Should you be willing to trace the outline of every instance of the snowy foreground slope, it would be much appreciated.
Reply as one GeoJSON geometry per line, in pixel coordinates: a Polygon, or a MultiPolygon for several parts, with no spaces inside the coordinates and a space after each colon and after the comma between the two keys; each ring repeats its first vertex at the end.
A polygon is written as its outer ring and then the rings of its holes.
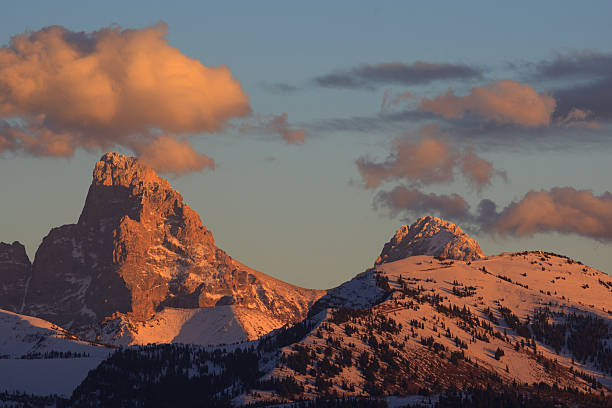
{"type": "Polygon", "coordinates": [[[63,329],[49,322],[36,318],[17,314],[0,309],[0,391],[20,391],[39,395],[56,394],[69,396],[76,387],[87,375],[89,371],[97,366],[111,353],[112,349],[95,344],[79,340],[63,329]]]}
{"type": "MultiPolygon", "coordinates": [[[[441,260],[427,256],[417,256],[377,266],[367,274],[358,276],[360,294],[373,293],[386,288],[386,299],[372,307],[359,310],[335,309],[305,338],[284,348],[277,363],[262,379],[290,377],[303,387],[302,395],[312,399],[324,390],[340,395],[376,395],[380,393],[417,392],[423,388],[455,386],[460,389],[479,384],[485,386],[491,382],[544,383],[588,391],[612,386],[612,363],[610,322],[612,313],[612,277],[564,257],[537,251],[502,255],[469,262],[441,260]],[[369,291],[363,281],[367,276],[371,277],[369,291]],[[552,326],[555,322],[560,324],[569,322],[566,326],[552,326]]],[[[252,391],[238,398],[243,402],[279,398],[271,392],[252,391]]],[[[352,286],[348,283],[339,288],[344,298],[351,298],[352,286]]]]}

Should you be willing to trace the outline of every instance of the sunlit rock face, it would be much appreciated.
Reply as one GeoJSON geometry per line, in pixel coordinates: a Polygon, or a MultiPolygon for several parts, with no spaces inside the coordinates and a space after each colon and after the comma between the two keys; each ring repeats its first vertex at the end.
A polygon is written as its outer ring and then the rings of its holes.
{"type": "Polygon", "coordinates": [[[218,305],[241,305],[264,312],[273,317],[277,326],[300,319],[305,316],[311,303],[320,296],[320,292],[295,287],[253,270],[234,260],[215,245],[212,233],[205,227],[197,213],[184,203],[181,195],[151,169],[135,158],[109,152],[95,165],[92,182],[78,223],[54,228],[44,239],[36,254],[32,277],[26,299],[27,312],[74,330],[84,331],[118,314],[132,322],[144,322],[166,307],[185,308],[211,307],[218,305]]]}
{"type": "Polygon", "coordinates": [[[454,224],[436,217],[426,216],[418,219],[410,226],[405,225],[401,226],[389,242],[385,244],[376,264],[391,262],[417,255],[428,255],[442,258],[468,261],[483,258],[484,255],[478,243],[454,224]]]}
{"type": "Polygon", "coordinates": [[[25,288],[31,273],[31,263],[26,253],[25,248],[21,243],[16,241],[11,244],[0,242],[0,309],[3,309],[15,312],[19,312],[23,305],[23,300],[25,292],[25,288]]]}

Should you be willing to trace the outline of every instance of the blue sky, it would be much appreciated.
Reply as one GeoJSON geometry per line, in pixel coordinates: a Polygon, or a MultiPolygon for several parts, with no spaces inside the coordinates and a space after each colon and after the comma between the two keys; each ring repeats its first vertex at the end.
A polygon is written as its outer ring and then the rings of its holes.
{"type": "MultiPolygon", "coordinates": [[[[70,2],[22,1],[4,5],[0,27],[0,44],[7,45],[13,35],[57,24],[69,30],[90,32],[115,24],[123,28],[141,29],[161,21],[167,23],[167,43],[207,66],[225,64],[247,93],[253,114],[268,117],[286,112],[291,127],[309,132],[303,145],[286,144],[277,134],[260,129],[243,132],[234,129],[188,136],[193,148],[213,158],[218,168],[168,178],[213,232],[218,246],[251,267],[302,286],[322,288],[336,285],[371,266],[384,243],[404,221],[430,212],[400,211],[393,217],[372,205],[377,192],[416,180],[388,179],[376,189],[364,189],[355,160],[364,156],[379,164],[392,152],[391,141],[430,123],[441,123],[446,131],[459,134],[451,143],[459,149],[469,147],[506,174],[509,181],[496,180],[479,191],[459,176],[447,182],[418,186],[428,193],[461,195],[474,211],[481,199],[493,199],[501,210],[512,201],[519,202],[529,190],[547,190],[557,186],[592,191],[597,198],[612,190],[609,176],[612,172],[610,130],[606,109],[592,113],[599,129],[553,126],[542,128],[508,125],[501,130],[484,116],[447,120],[444,116],[394,122],[380,113],[383,94],[389,88],[394,95],[408,91],[416,97],[395,111],[419,111],[418,98],[433,98],[452,87],[456,95],[467,95],[472,88],[507,79],[530,85],[538,94],[551,93],[593,78],[535,78],[536,63],[589,50],[604,59],[612,52],[611,2],[603,2],[459,2],[179,2],[70,2]],[[438,64],[448,63],[478,68],[483,74],[466,80],[445,80],[409,85],[383,82],[362,90],[317,86],[314,79],[331,73],[348,72],[365,64],[400,63],[410,65],[417,61],[438,64]],[[356,116],[376,125],[366,131],[328,126],[331,119],[354,124],[356,116]],[[299,88],[289,93],[270,92],[274,83],[299,88]],[[469,119],[474,119],[482,134],[472,136],[469,119]]],[[[84,201],[95,161],[104,153],[101,149],[78,150],[68,158],[35,157],[23,152],[0,152],[0,184],[1,190],[0,241],[23,241],[31,256],[51,227],[76,221],[84,201]]],[[[612,271],[610,239],[581,231],[569,233],[551,231],[528,236],[476,234],[486,254],[536,248],[566,254],[607,272],[612,271]]],[[[117,149],[131,153],[124,144],[117,149]]]]}

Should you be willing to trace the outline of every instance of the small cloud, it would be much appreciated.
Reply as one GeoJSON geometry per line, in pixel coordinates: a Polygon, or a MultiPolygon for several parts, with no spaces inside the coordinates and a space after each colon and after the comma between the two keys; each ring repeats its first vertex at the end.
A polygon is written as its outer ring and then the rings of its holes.
{"type": "Polygon", "coordinates": [[[418,134],[409,133],[393,141],[388,157],[383,161],[376,161],[367,157],[361,157],[356,160],[357,167],[364,183],[364,188],[376,188],[382,183],[388,181],[404,181],[421,185],[425,185],[437,183],[447,183],[454,180],[455,173],[460,173],[471,183],[480,188],[490,184],[492,178],[499,176],[506,179],[505,172],[495,169],[491,163],[475,154],[472,149],[460,149],[454,146],[440,131],[436,125],[423,127],[418,134]]]}
{"type": "Polygon", "coordinates": [[[169,135],[161,134],[154,137],[140,140],[133,142],[131,147],[141,160],[161,173],[169,173],[177,175],[193,172],[198,172],[204,169],[215,169],[215,164],[214,160],[204,154],[199,153],[195,151],[185,138],[177,139],[169,135]]]}
{"type": "Polygon", "coordinates": [[[287,144],[303,144],[308,136],[308,134],[305,130],[299,129],[294,129],[288,122],[288,114],[284,112],[278,115],[271,115],[263,116],[258,114],[252,120],[244,122],[237,126],[238,130],[241,132],[262,132],[280,135],[287,144]]]}
{"type": "Polygon", "coordinates": [[[590,129],[597,130],[601,128],[601,123],[588,119],[592,116],[592,112],[579,109],[573,108],[566,116],[558,119],[559,125],[566,127],[572,127],[585,128],[590,129]]]}
{"type": "Polygon", "coordinates": [[[393,106],[397,105],[406,100],[412,98],[412,94],[407,91],[393,97],[391,89],[385,90],[381,104],[380,113],[384,114],[390,110],[393,106]]]}
{"type": "Polygon", "coordinates": [[[288,117],[287,113],[282,113],[282,114],[275,116],[271,119],[265,124],[265,128],[272,133],[280,134],[287,144],[303,144],[305,140],[308,135],[306,131],[301,129],[293,129],[288,123],[288,117]]]}
{"type": "Polygon", "coordinates": [[[439,95],[432,99],[425,98],[421,101],[420,110],[428,112],[432,112],[445,118],[462,118],[468,113],[485,120],[503,124],[514,124],[529,127],[549,126],[556,104],[555,99],[549,95],[537,93],[531,86],[510,80],[504,80],[489,84],[485,87],[473,87],[468,96],[456,96],[450,88],[445,94],[439,95]]]}
{"type": "Polygon", "coordinates": [[[487,218],[491,221],[483,228],[493,233],[508,234],[521,237],[534,235],[538,233],[555,232],[566,234],[575,234],[603,241],[612,241],[612,193],[606,192],[599,196],[594,195],[591,190],[577,190],[571,187],[555,187],[550,190],[530,191],[518,202],[513,202],[499,213],[492,217],[490,205],[488,206],[489,213],[487,218]]]}

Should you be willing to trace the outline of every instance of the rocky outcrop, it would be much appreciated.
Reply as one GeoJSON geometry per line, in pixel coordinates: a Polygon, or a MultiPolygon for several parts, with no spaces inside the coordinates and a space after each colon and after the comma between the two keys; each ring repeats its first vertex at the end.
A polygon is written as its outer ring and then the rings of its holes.
{"type": "Polygon", "coordinates": [[[391,262],[417,255],[426,255],[449,259],[469,261],[482,258],[484,255],[478,243],[461,230],[458,226],[436,217],[426,216],[418,219],[410,226],[405,225],[401,226],[389,242],[385,244],[382,251],[375,264],[391,262]]]}
{"type": "Polygon", "coordinates": [[[217,305],[243,305],[272,315],[283,324],[299,320],[305,316],[309,307],[322,293],[293,286],[253,270],[234,260],[215,245],[212,233],[205,227],[197,213],[184,203],[181,195],[151,169],[135,158],[108,152],[95,166],[92,182],[78,223],[53,229],[43,241],[36,254],[30,286],[26,300],[28,312],[72,330],[91,333],[91,328],[119,314],[134,322],[146,321],[165,307],[186,308],[210,307],[217,305]]]}
{"type": "Polygon", "coordinates": [[[0,242],[0,308],[14,312],[19,312],[22,308],[27,284],[31,274],[31,264],[24,247],[21,243],[16,241],[11,244],[0,242]]]}

